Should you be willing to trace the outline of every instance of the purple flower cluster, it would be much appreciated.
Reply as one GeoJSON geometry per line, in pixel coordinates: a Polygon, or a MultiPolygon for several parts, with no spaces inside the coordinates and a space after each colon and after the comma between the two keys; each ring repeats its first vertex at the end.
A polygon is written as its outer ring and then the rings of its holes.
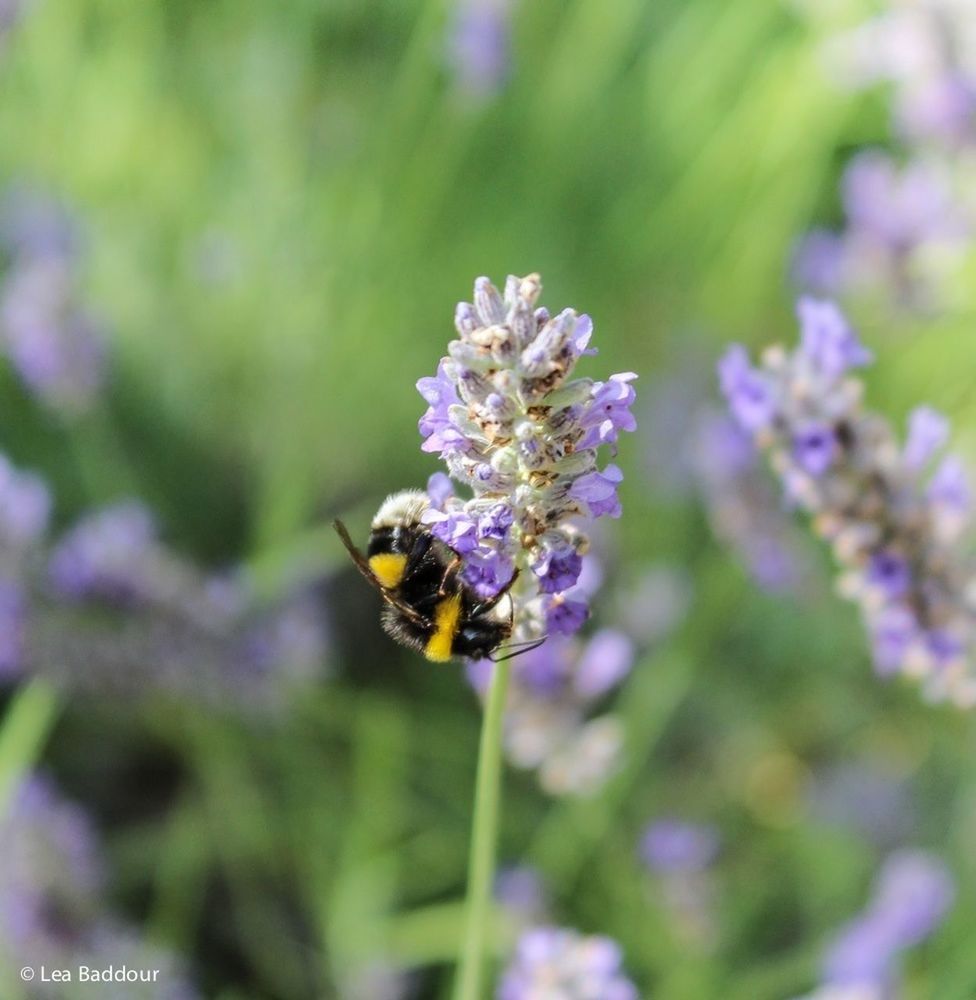
{"type": "Polygon", "coordinates": [[[642,648],[661,642],[685,619],[693,602],[694,590],[690,574],[686,570],[667,563],[657,563],[646,566],[635,580],[618,593],[614,608],[616,618],[625,632],[642,648]]]}
{"type": "MultiPolygon", "coordinates": [[[[713,351],[685,337],[652,386],[642,425],[649,488],[669,501],[697,502],[703,507],[712,532],[721,543],[735,552],[742,566],[759,586],[772,592],[796,592],[810,582],[809,559],[800,542],[800,533],[768,478],[749,435],[715,401],[713,351]]],[[[632,588],[635,593],[653,584],[656,590],[667,585],[684,605],[688,602],[688,584],[680,580],[671,569],[664,577],[652,578],[632,588]]],[[[628,616],[628,630],[637,637],[637,620],[646,621],[646,598],[634,601],[639,616],[628,616]]]]}
{"type": "Polygon", "coordinates": [[[623,972],[621,950],[615,942],[604,936],[585,936],[572,929],[545,926],[529,929],[519,939],[514,956],[502,975],[496,994],[497,1000],[628,1000],[637,1000],[639,995],[635,985],[623,972]]]}
{"type": "Polygon", "coordinates": [[[960,199],[950,168],[931,157],[917,157],[902,167],[888,154],[875,149],[858,154],[847,166],[841,186],[847,224],[841,232],[816,229],[799,241],[794,260],[794,275],[799,286],[816,293],[828,295],[880,293],[916,310],[929,310],[944,306],[946,278],[960,265],[971,243],[975,220],[960,199]]]}
{"type": "MultiPolygon", "coordinates": [[[[612,713],[589,717],[594,706],[624,680],[634,664],[635,646],[630,637],[615,629],[603,628],[584,641],[560,635],[515,660],[506,711],[504,739],[507,758],[517,767],[536,771],[541,787],[551,795],[587,795],[595,793],[618,768],[623,748],[623,728],[612,713]]],[[[493,666],[488,660],[469,663],[467,678],[481,695],[486,691],[493,666]]]]}
{"type": "Polygon", "coordinates": [[[891,85],[893,123],[907,142],[945,148],[957,148],[976,143],[976,41],[969,3],[964,0],[889,0],[882,12],[848,32],[832,39],[826,52],[836,76],[855,90],[881,82],[891,85]]]}
{"type": "Polygon", "coordinates": [[[827,951],[823,967],[824,990],[815,994],[817,998],[829,995],[828,990],[860,990],[866,996],[889,997],[896,993],[898,978],[898,961],[903,952],[915,946],[935,932],[951,907],[955,893],[953,881],[944,864],[937,858],[923,851],[903,850],[890,855],[881,870],[871,900],[865,910],[839,933],[827,951]]]}
{"type": "Polygon", "coordinates": [[[662,817],[649,824],[644,833],[639,846],[640,856],[651,873],[667,913],[673,933],[689,946],[701,948],[711,946],[716,936],[715,919],[715,903],[716,889],[712,866],[719,852],[720,842],[718,833],[713,827],[689,822],[673,817],[662,817]]]}
{"type": "Polygon", "coordinates": [[[312,594],[297,593],[270,607],[258,607],[245,577],[208,576],[161,544],[151,512],[135,501],[124,501],[83,518],[53,549],[48,560],[48,588],[28,631],[27,648],[34,667],[66,684],[127,697],[142,697],[148,692],[165,692],[210,703],[262,708],[272,706],[293,686],[313,679],[325,655],[326,637],[322,616],[312,594]],[[115,613],[104,628],[104,614],[90,620],[84,612],[99,606],[115,613]]]}
{"type": "Polygon", "coordinates": [[[0,550],[6,553],[19,552],[39,541],[46,532],[51,508],[51,498],[46,485],[40,477],[32,473],[17,470],[4,455],[0,454],[0,550]]]}
{"type": "Polygon", "coordinates": [[[472,96],[484,98],[494,95],[502,88],[510,72],[511,54],[511,0],[455,0],[450,20],[447,44],[447,60],[459,88],[472,96]]]}
{"type": "Polygon", "coordinates": [[[162,544],[152,513],[136,500],[123,501],[85,516],[51,548],[46,538],[51,499],[45,484],[33,474],[18,471],[0,454],[0,681],[34,672],[73,690],[133,699],[161,693],[213,703],[265,709],[276,705],[291,687],[310,681],[320,670],[327,642],[322,612],[311,592],[298,592],[267,606],[257,603],[245,576],[209,576],[162,544]]]}
{"type": "Polygon", "coordinates": [[[971,5],[950,0],[890,0],[875,17],[828,42],[826,53],[832,77],[858,89],[884,82],[890,88],[892,125],[905,150],[896,157],[880,151],[862,152],[851,161],[845,173],[842,192],[846,221],[841,232],[814,230],[800,241],[794,263],[795,278],[804,289],[822,295],[876,294],[896,305],[929,311],[945,308],[950,302],[953,281],[965,281],[961,265],[972,244],[976,207],[969,196],[972,156],[976,146],[976,42],[971,5]]]}
{"type": "Polygon", "coordinates": [[[807,790],[807,799],[811,817],[815,823],[848,830],[885,850],[903,842],[914,827],[917,818],[907,784],[903,776],[898,776],[888,762],[869,759],[825,767],[812,777],[807,790]]]}
{"type": "Polygon", "coordinates": [[[484,596],[494,594],[510,580],[517,566],[523,572],[515,588],[518,638],[527,639],[554,632],[570,633],[582,625],[586,608],[573,592],[589,541],[581,522],[606,515],[620,516],[617,487],[623,476],[613,463],[598,469],[597,450],[605,445],[614,452],[620,432],[635,430],[633,373],[618,374],[603,382],[570,378],[581,355],[595,353],[589,346],[593,326],[589,318],[568,308],[554,317],[535,305],[542,289],[538,276],[509,277],[502,296],[486,277],[476,280],[473,303],[459,303],[454,320],[460,338],[452,341],[435,377],[420,379],[418,389],[429,405],[419,423],[425,451],[440,453],[452,478],[473,491],[468,501],[452,495],[444,477],[437,477],[429,487],[433,507],[429,514],[433,532],[464,557],[464,578],[484,596]]]}
{"type": "Polygon", "coordinates": [[[752,365],[743,346],[732,346],[719,364],[720,383],[735,419],[769,454],[789,501],[812,516],[815,533],[830,542],[841,569],[839,590],[860,605],[871,640],[876,668],[881,675],[903,673],[923,680],[927,696],[966,707],[976,704],[976,677],[970,659],[976,639],[976,609],[973,604],[974,569],[958,543],[970,519],[970,499],[963,468],[954,456],[938,457],[949,433],[944,419],[926,407],[911,416],[907,445],[901,447],[887,421],[862,407],[863,384],[850,373],[871,358],[840,311],[833,304],[804,298],[799,304],[801,344],[791,352],[777,346],[766,351],[758,368],[752,365]]]}
{"type": "MultiPolygon", "coordinates": [[[[0,870],[0,964],[11,970],[19,967],[75,968],[81,963],[94,967],[110,965],[161,969],[157,984],[125,984],[124,991],[113,992],[111,985],[99,990],[99,995],[160,1000],[190,1000],[198,996],[171,954],[148,945],[128,926],[106,914],[103,903],[103,866],[98,838],[88,817],[79,807],[62,799],[50,781],[36,776],[26,779],[16,790],[9,811],[0,823],[0,847],[5,861],[0,870]]],[[[48,1000],[63,996],[62,987],[36,981],[30,996],[48,1000]]]]}
{"type": "Polygon", "coordinates": [[[792,522],[760,466],[759,456],[749,434],[727,414],[709,408],[701,411],[695,425],[689,451],[712,530],[718,539],[731,548],[759,586],[771,592],[797,592],[809,576],[808,558],[798,543],[792,522]]]}
{"type": "Polygon", "coordinates": [[[70,223],[57,203],[38,195],[18,189],[11,191],[0,215],[0,255],[7,258],[6,272],[0,280],[0,346],[29,390],[49,408],[70,415],[86,409],[103,382],[105,363],[102,331],[90,312],[78,302],[78,251],[70,223]]]}
{"type": "Polygon", "coordinates": [[[62,597],[75,600],[99,600],[124,606],[150,601],[158,582],[157,564],[164,552],[158,542],[156,525],[150,511],[138,501],[128,500],[97,511],[80,521],[57,545],[50,557],[50,575],[53,586],[62,597]]]}
{"type": "Polygon", "coordinates": [[[641,856],[647,866],[658,873],[693,872],[702,871],[714,861],[719,849],[719,836],[713,828],[670,817],[655,820],[646,829],[641,842],[641,856]]]}
{"type": "Polygon", "coordinates": [[[494,899],[504,909],[509,920],[522,927],[526,927],[546,922],[550,907],[549,895],[542,877],[538,870],[528,865],[501,868],[496,877],[494,888],[494,899]]]}
{"type": "Polygon", "coordinates": [[[22,15],[24,4],[24,0],[0,0],[0,56],[2,56],[5,41],[4,36],[10,32],[22,15]]]}

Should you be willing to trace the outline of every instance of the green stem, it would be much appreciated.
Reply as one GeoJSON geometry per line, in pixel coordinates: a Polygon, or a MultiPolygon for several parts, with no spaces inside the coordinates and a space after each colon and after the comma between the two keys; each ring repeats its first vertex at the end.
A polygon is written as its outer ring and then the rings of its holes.
{"type": "Polygon", "coordinates": [[[471,847],[469,858],[469,876],[464,933],[453,1000],[482,1000],[481,984],[485,961],[485,945],[490,918],[495,868],[500,796],[503,723],[510,670],[510,661],[501,661],[494,666],[484,717],[480,743],[471,847]]]}
{"type": "Polygon", "coordinates": [[[35,763],[42,751],[56,719],[58,711],[58,699],[52,687],[44,680],[36,678],[21,687],[12,698],[0,730],[0,820],[4,817],[17,783],[35,763]]]}

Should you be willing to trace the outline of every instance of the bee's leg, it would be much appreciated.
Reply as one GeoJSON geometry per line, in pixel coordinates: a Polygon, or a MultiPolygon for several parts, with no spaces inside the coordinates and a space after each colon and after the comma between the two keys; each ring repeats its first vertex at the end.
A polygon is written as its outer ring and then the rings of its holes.
{"type": "Polygon", "coordinates": [[[440,587],[438,593],[439,598],[448,595],[447,585],[448,587],[448,581],[456,575],[462,564],[462,559],[456,553],[450,563],[446,566],[440,587]]]}
{"type": "MultiPolygon", "coordinates": [[[[487,612],[493,609],[500,601],[509,592],[519,576],[519,569],[516,567],[510,580],[492,597],[476,605],[472,610],[472,615],[479,615],[487,612]]],[[[512,616],[514,616],[514,605],[513,603],[512,616]]]]}

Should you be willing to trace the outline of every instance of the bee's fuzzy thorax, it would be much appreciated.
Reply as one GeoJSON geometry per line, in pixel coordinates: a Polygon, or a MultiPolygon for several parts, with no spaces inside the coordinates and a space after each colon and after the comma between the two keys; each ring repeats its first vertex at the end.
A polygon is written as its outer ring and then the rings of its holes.
{"type": "Polygon", "coordinates": [[[373,518],[371,526],[373,530],[419,524],[422,516],[430,504],[429,498],[425,492],[414,490],[403,490],[387,497],[373,518]]]}

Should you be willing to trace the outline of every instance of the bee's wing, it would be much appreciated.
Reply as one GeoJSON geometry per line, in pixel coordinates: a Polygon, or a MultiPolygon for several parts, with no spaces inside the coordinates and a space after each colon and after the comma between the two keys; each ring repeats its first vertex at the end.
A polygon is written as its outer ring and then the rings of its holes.
{"type": "Polygon", "coordinates": [[[379,592],[383,599],[413,621],[422,622],[427,620],[413,608],[397,599],[387,588],[383,587],[370,568],[367,560],[355,546],[344,524],[340,520],[334,519],[333,526],[356,566],[369,583],[379,592]]]}

